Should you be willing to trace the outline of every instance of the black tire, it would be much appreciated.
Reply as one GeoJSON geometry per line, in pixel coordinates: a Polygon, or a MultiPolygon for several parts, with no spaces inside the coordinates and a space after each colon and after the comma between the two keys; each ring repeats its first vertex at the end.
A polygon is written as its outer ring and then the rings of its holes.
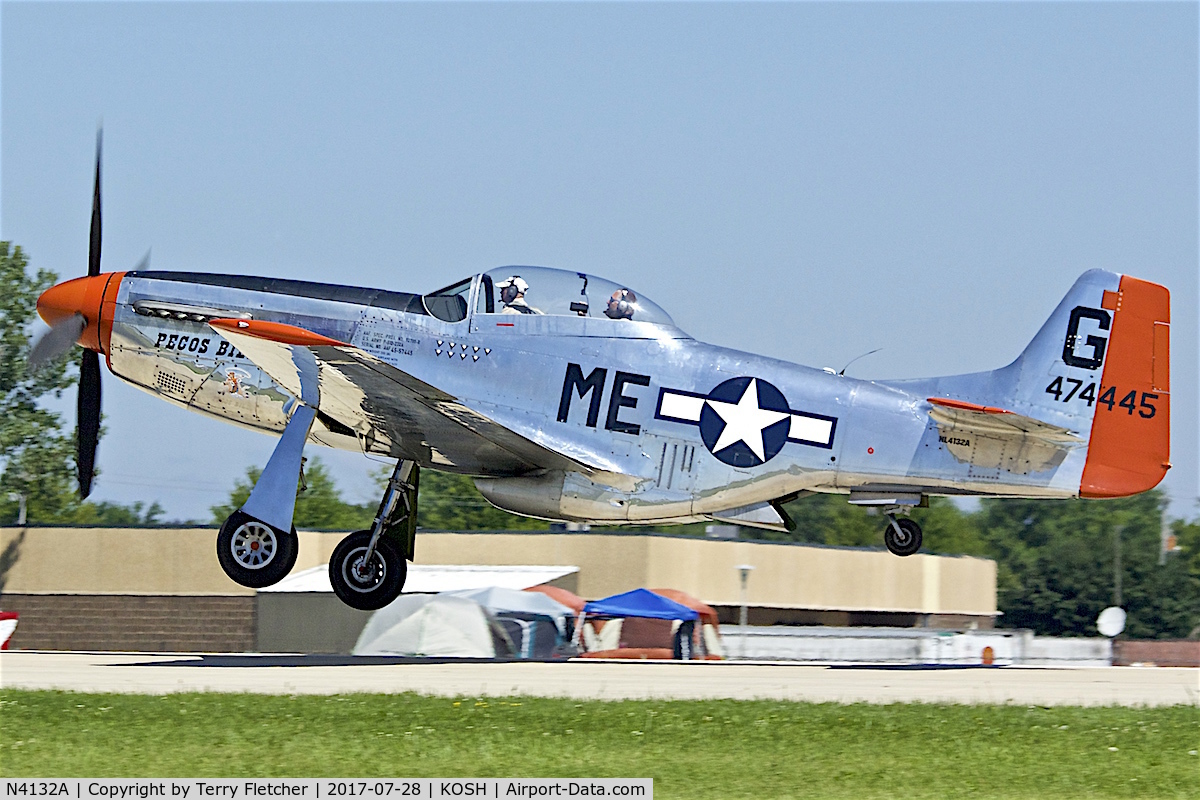
{"type": "Polygon", "coordinates": [[[295,564],[298,554],[298,538],[294,527],[287,534],[238,510],[223,523],[217,538],[217,550],[218,560],[225,573],[238,584],[252,588],[261,588],[273,585],[287,576],[295,564]]]}
{"type": "Polygon", "coordinates": [[[407,561],[397,544],[389,537],[381,537],[377,543],[369,576],[365,579],[356,574],[355,565],[365,553],[371,539],[371,531],[358,531],[344,538],[336,547],[329,562],[329,576],[334,591],[345,604],[360,610],[376,610],[390,604],[401,592],[407,576],[407,561]]]}
{"type": "Polygon", "coordinates": [[[907,518],[895,519],[895,525],[889,524],[884,530],[884,541],[889,551],[898,556],[909,556],[918,552],[922,543],[922,530],[916,522],[907,518]],[[897,526],[900,530],[898,534],[896,530],[897,526]]]}

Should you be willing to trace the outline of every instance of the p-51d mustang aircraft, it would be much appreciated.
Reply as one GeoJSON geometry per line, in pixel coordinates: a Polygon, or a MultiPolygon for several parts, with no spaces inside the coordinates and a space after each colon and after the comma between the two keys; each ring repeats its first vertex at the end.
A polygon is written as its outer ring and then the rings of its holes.
{"type": "Polygon", "coordinates": [[[292,517],[306,442],[398,459],[372,528],[346,536],[333,553],[329,576],[339,598],[358,609],[378,609],[399,595],[414,548],[419,469],[428,468],[472,475],[482,495],[499,508],[531,517],[596,524],[660,524],[712,520],[777,529],[790,525],[781,503],[813,491],[848,494],[850,503],[879,507],[886,515],[885,545],[898,556],[918,552],[922,530],[903,514],[933,495],[1025,497],[1117,497],[1152,489],[1169,469],[1169,293],[1160,285],[1098,269],[1083,273],[1018,359],[996,371],[920,380],[867,381],[698,342],[676,327],[666,312],[632,288],[582,273],[527,266],[495,268],[425,295],[249,276],[150,271],[100,273],[99,157],[88,276],[58,284],[39,297],[38,311],[51,328],[30,360],[49,358],[77,342],[85,348],[80,379],[80,488],[89,492],[99,418],[99,352],[114,375],[173,404],[282,437],[246,503],[225,521],[216,540],[219,561],[232,580],[250,587],[270,586],[288,574],[298,554],[292,517]]]}

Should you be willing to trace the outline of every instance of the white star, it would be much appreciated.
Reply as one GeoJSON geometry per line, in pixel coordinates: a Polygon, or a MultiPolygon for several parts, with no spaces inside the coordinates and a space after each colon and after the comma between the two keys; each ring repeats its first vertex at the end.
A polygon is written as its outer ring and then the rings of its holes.
{"type": "Polygon", "coordinates": [[[726,423],[712,451],[716,453],[737,442],[744,442],[761,461],[766,461],[762,430],[789,417],[788,413],[764,409],[760,406],[757,379],[752,379],[737,404],[707,399],[707,403],[726,423]]]}

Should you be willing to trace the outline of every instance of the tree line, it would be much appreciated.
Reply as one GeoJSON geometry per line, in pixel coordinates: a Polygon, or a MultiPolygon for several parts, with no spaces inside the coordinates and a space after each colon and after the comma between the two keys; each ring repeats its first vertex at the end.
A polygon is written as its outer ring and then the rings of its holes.
{"type": "MultiPolygon", "coordinates": [[[[977,510],[965,510],[941,497],[911,514],[924,529],[924,550],[931,553],[986,557],[998,563],[998,625],[1052,635],[1096,635],[1094,622],[1101,609],[1119,601],[1128,613],[1127,635],[1134,638],[1200,638],[1200,520],[1166,519],[1166,497],[1157,489],[1134,497],[1105,501],[984,499],[977,510]],[[1164,549],[1164,531],[1171,537],[1164,549]]],[[[42,403],[74,386],[78,371],[68,355],[30,376],[25,367],[37,296],[58,278],[46,269],[31,273],[21,247],[0,243],[0,524],[62,524],[138,526],[167,524],[160,504],[80,502],[74,488],[74,429],[42,403]]],[[[843,495],[815,495],[791,501],[784,507],[797,525],[790,534],[742,528],[743,538],[854,547],[881,547],[884,518],[847,503],[843,495]]],[[[467,477],[423,470],[417,524],[429,530],[505,530],[547,528],[548,523],[512,515],[490,506],[467,477]]],[[[376,503],[356,504],[344,500],[326,466],[313,457],[305,469],[306,488],[298,494],[295,518],[297,528],[355,530],[370,527],[376,503]]],[[[260,470],[252,466],[232,489],[226,502],[213,507],[210,522],[218,524],[246,500],[260,470]]],[[[704,524],[646,529],[703,536],[704,524]]],[[[381,495],[387,472],[376,475],[381,495]]]]}
{"type": "MultiPolygon", "coordinates": [[[[1133,638],[1200,638],[1200,520],[1167,519],[1167,497],[1158,489],[1131,497],[1109,500],[1051,500],[983,499],[977,511],[965,511],[944,498],[932,498],[929,508],[915,509],[911,515],[924,528],[924,552],[992,558],[997,562],[997,604],[1002,613],[996,625],[1007,628],[1029,628],[1042,635],[1096,635],[1095,620],[1102,608],[1119,603],[1128,613],[1126,634],[1133,638]]],[[[884,519],[833,495],[817,495],[792,502],[785,507],[798,526],[791,535],[766,533],[760,538],[778,538],[831,545],[879,546],[884,519]]]]}

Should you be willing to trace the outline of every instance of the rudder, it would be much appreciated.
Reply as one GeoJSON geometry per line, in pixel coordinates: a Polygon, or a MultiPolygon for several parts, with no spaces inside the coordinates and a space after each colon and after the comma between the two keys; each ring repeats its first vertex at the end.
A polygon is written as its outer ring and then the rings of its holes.
{"type": "Polygon", "coordinates": [[[1101,308],[1113,314],[1080,489],[1081,497],[1121,497],[1145,491],[1159,484],[1169,468],[1170,413],[1169,360],[1170,301],[1167,288],[1123,274],[1117,291],[1104,291],[1101,308]]]}

